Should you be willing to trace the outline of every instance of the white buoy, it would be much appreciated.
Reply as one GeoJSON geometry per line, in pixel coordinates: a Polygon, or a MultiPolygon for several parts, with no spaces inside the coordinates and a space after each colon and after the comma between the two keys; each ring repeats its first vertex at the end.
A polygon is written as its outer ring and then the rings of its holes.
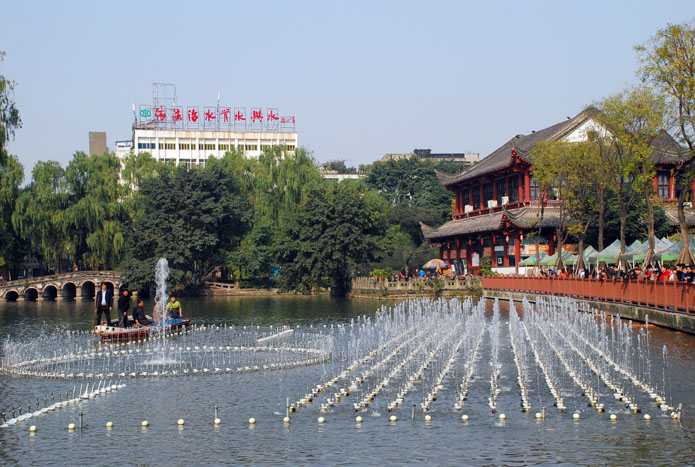
{"type": "Polygon", "coordinates": [[[318,421],[319,424],[323,424],[325,421],[324,417],[318,417],[317,421],[318,421]]]}
{"type": "Polygon", "coordinates": [[[106,424],[106,428],[109,429],[111,429],[113,426],[113,422],[109,421],[106,424]]]}
{"type": "Polygon", "coordinates": [[[651,416],[648,414],[644,414],[643,418],[648,421],[651,420],[651,416]]]}
{"type": "Polygon", "coordinates": [[[580,414],[578,412],[574,412],[576,413],[573,413],[573,419],[575,420],[579,420],[580,418],[580,414]]]}
{"type": "Polygon", "coordinates": [[[35,425],[31,425],[29,428],[30,433],[35,433],[37,431],[37,427],[35,425]]]}
{"type": "Polygon", "coordinates": [[[363,419],[362,417],[358,415],[355,419],[356,423],[362,423],[363,419]]]}
{"type": "Polygon", "coordinates": [[[178,419],[177,423],[179,426],[183,426],[185,423],[184,419],[178,419]]]}
{"type": "Polygon", "coordinates": [[[75,425],[74,423],[70,423],[68,426],[68,430],[70,431],[74,431],[75,429],[75,425]]]}
{"type": "Polygon", "coordinates": [[[465,422],[467,422],[469,420],[469,416],[465,414],[463,416],[462,414],[461,420],[465,422]]]}
{"type": "Polygon", "coordinates": [[[251,424],[252,425],[256,423],[255,417],[254,419],[253,417],[248,419],[250,420],[248,421],[250,425],[251,424]]]}
{"type": "Polygon", "coordinates": [[[217,425],[221,424],[221,420],[219,418],[215,418],[214,420],[214,424],[217,425]]]}
{"type": "Polygon", "coordinates": [[[505,420],[506,419],[506,415],[503,413],[499,415],[499,419],[501,420],[505,420]]]}
{"type": "Polygon", "coordinates": [[[389,419],[391,423],[392,422],[396,422],[397,421],[397,417],[395,415],[391,415],[389,419]]]}
{"type": "Polygon", "coordinates": [[[145,420],[141,422],[141,427],[145,428],[149,426],[149,422],[146,420],[145,420]]]}
{"type": "Polygon", "coordinates": [[[431,422],[432,418],[430,415],[426,415],[425,417],[425,421],[427,422],[431,422]]]}
{"type": "Polygon", "coordinates": [[[540,412],[536,412],[535,414],[535,418],[537,419],[541,419],[543,418],[543,414],[540,412]]]}
{"type": "Polygon", "coordinates": [[[614,421],[617,420],[617,415],[615,414],[611,414],[610,416],[610,420],[614,421]]]}

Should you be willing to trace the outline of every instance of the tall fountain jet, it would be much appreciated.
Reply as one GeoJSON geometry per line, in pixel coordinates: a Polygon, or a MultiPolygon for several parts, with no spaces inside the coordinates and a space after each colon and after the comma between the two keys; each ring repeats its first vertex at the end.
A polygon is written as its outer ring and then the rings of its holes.
{"type": "Polygon", "coordinates": [[[170,272],[167,259],[165,258],[160,258],[157,263],[155,270],[156,293],[155,294],[155,314],[154,319],[160,323],[161,327],[159,335],[161,355],[162,362],[168,362],[167,330],[170,326],[167,323],[167,306],[168,302],[167,287],[167,280],[170,272]]]}

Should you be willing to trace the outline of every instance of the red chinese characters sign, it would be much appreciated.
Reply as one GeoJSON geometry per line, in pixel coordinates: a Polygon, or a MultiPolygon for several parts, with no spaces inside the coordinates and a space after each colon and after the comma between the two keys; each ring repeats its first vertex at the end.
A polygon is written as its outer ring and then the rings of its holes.
{"type": "Polygon", "coordinates": [[[153,106],[140,106],[137,118],[139,123],[153,125],[157,128],[166,129],[192,129],[250,131],[294,131],[295,123],[295,116],[281,116],[277,108],[252,108],[247,111],[245,107],[209,106],[203,108],[196,106],[181,107],[177,106],[169,107],[161,105],[153,106]]]}

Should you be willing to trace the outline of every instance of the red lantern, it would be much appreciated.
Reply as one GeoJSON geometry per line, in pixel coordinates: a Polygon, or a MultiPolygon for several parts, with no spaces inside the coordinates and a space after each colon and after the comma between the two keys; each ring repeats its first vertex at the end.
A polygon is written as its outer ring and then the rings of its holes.
{"type": "Polygon", "coordinates": [[[507,234],[506,238],[506,242],[509,243],[510,238],[509,237],[507,234]]]}
{"type": "Polygon", "coordinates": [[[450,243],[447,243],[447,249],[450,249],[450,243]]]}
{"type": "Polygon", "coordinates": [[[520,240],[524,241],[522,240],[524,240],[524,236],[522,233],[520,236],[520,240]]]}
{"type": "Polygon", "coordinates": [[[460,246],[460,241],[457,241],[457,248],[461,247],[460,246]]]}

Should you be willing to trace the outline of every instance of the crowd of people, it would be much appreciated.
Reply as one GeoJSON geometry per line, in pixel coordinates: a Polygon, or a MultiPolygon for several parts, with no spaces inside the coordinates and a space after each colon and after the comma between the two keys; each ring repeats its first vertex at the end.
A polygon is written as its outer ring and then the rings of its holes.
{"type": "MultiPolygon", "coordinates": [[[[126,288],[122,288],[117,301],[117,314],[118,320],[115,324],[117,327],[126,328],[133,326],[138,327],[148,327],[168,320],[183,319],[181,304],[173,294],[164,308],[160,302],[155,303],[153,314],[154,319],[148,316],[144,310],[144,301],[138,298],[137,305],[132,312],[132,319],[129,319],[128,313],[130,309],[131,302],[130,291],[126,288]]],[[[99,291],[97,292],[95,302],[95,326],[104,323],[109,326],[115,325],[111,320],[111,312],[113,307],[114,295],[113,290],[108,288],[106,283],[102,283],[99,291]],[[102,322],[102,315],[104,319],[102,322]]]]}

